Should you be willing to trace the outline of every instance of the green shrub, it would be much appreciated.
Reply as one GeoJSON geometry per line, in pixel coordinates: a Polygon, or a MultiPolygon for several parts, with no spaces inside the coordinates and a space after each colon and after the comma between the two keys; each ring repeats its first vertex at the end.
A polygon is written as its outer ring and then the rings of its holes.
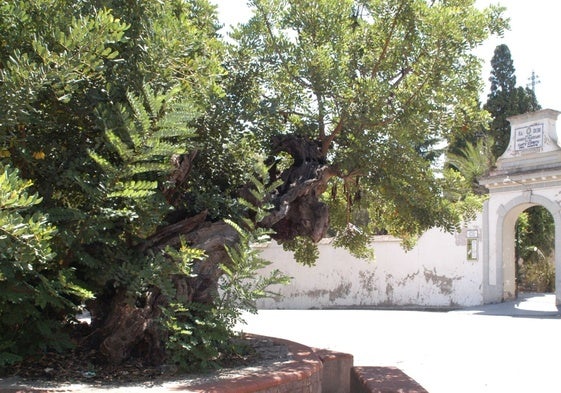
{"type": "Polygon", "coordinates": [[[59,267],[51,248],[51,242],[56,229],[47,220],[46,216],[40,213],[30,214],[29,209],[41,203],[41,198],[35,193],[27,192],[32,182],[22,180],[15,169],[0,163],[0,332],[0,367],[19,361],[24,355],[47,349],[61,350],[69,346],[70,342],[63,332],[57,316],[72,311],[74,306],[71,299],[87,297],[88,293],[80,289],[74,282],[73,270],[59,267]]]}
{"type": "MultiPolygon", "coordinates": [[[[190,303],[185,305],[175,300],[164,312],[163,324],[169,333],[167,346],[169,361],[186,370],[217,367],[224,358],[238,351],[238,347],[230,340],[234,335],[234,327],[242,321],[243,312],[257,313],[256,300],[275,295],[270,286],[288,284],[289,278],[276,269],[264,276],[260,271],[271,263],[260,257],[259,244],[270,240],[271,230],[257,227],[254,223],[261,221],[270,207],[266,202],[257,206],[245,200],[240,200],[240,204],[244,205],[253,215],[253,219],[244,218],[240,225],[231,220],[226,220],[239,234],[239,242],[233,247],[227,247],[229,260],[221,264],[222,276],[219,282],[219,292],[216,297],[216,301],[211,304],[190,303]]],[[[169,249],[165,251],[176,261],[180,261],[180,272],[187,275],[191,274],[190,266],[194,261],[205,257],[201,252],[183,245],[179,251],[169,249]]],[[[250,192],[257,201],[262,201],[268,192],[278,186],[278,182],[266,186],[255,177],[251,177],[254,187],[250,192]]],[[[258,168],[260,177],[265,178],[264,168],[258,168]]]]}
{"type": "MultiPolygon", "coordinates": [[[[553,258],[552,256],[547,257],[543,257],[525,260],[519,268],[519,274],[518,278],[519,290],[525,292],[530,292],[551,293],[555,292],[555,268],[553,258]]],[[[538,253],[536,249],[535,253],[538,253]]]]}

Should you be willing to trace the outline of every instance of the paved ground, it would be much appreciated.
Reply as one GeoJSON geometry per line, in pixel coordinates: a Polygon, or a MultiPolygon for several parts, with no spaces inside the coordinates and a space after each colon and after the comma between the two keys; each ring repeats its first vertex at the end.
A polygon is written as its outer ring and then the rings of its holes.
{"type": "MultiPolygon", "coordinates": [[[[561,392],[561,378],[559,360],[561,356],[561,312],[556,308],[554,295],[535,294],[521,297],[519,301],[447,312],[435,312],[384,310],[261,310],[257,315],[245,314],[247,324],[240,328],[247,332],[283,338],[314,347],[330,349],[353,354],[355,366],[397,366],[421,384],[431,393],[532,392],[561,392]]],[[[170,390],[165,387],[151,389],[124,387],[92,389],[77,385],[65,387],[56,391],[95,392],[119,392],[146,391],[152,393],[170,390]]],[[[17,391],[18,380],[0,378],[0,391],[17,391]]]]}
{"type": "Polygon", "coordinates": [[[388,310],[262,310],[256,315],[245,315],[246,325],[240,328],[244,331],[283,338],[311,346],[350,353],[354,355],[354,364],[365,366],[397,366],[420,383],[431,393],[518,392],[561,391],[561,378],[559,360],[561,356],[561,313],[555,305],[554,295],[535,294],[520,297],[518,301],[447,312],[398,311],[388,310]]]}

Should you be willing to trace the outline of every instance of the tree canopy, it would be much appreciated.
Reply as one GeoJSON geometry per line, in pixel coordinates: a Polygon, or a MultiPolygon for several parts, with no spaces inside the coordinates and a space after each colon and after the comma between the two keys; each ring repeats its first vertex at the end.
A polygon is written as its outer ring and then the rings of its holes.
{"type": "Polygon", "coordinates": [[[251,90],[255,92],[250,128],[266,146],[272,135],[297,135],[314,141],[330,189],[331,227],[343,235],[349,223],[357,220],[354,216],[366,212],[371,219],[362,229],[369,233],[384,230],[402,237],[417,235],[433,225],[450,228],[457,224],[459,218],[442,197],[446,182],[435,175],[433,168],[438,144],[457,132],[484,122],[484,113],[477,104],[480,87],[480,61],[472,52],[490,33],[499,33],[504,26],[495,7],[481,11],[475,8],[472,1],[400,1],[315,1],[253,1],[255,17],[234,32],[236,64],[230,72],[244,74],[244,82],[253,81],[251,90]]]}
{"type": "Polygon", "coordinates": [[[39,350],[64,349],[62,334],[76,327],[75,312],[84,306],[92,313],[92,324],[77,343],[97,350],[108,362],[119,363],[134,355],[152,362],[172,361],[186,366],[207,365],[225,348],[223,341],[241,309],[251,307],[251,300],[266,293],[267,284],[284,280],[279,274],[260,279],[253,273],[263,263],[249,245],[269,234],[298,253],[300,261],[311,263],[316,252],[314,244],[328,234],[360,256],[368,256],[368,236],[382,232],[401,236],[406,243],[433,225],[453,230],[477,208],[478,200],[466,193],[462,177],[437,171],[438,144],[486,119],[478,104],[481,64],[472,49],[507,26],[498,7],[477,10],[473,0],[424,1],[356,0],[254,0],[252,20],[234,30],[229,44],[220,35],[215,9],[207,0],[141,1],[35,0],[0,2],[0,162],[5,175],[0,176],[1,208],[0,263],[0,327],[11,334],[0,337],[0,367],[39,350]],[[36,323],[31,325],[12,317],[21,304],[36,323]],[[14,195],[27,189],[25,200],[14,200],[14,195]]]}

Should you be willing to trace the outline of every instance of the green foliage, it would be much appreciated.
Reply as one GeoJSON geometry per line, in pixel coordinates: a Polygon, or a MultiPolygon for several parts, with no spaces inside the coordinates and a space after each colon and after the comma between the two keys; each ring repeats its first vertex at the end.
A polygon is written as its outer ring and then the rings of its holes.
{"type": "Polygon", "coordinates": [[[275,296],[277,294],[271,291],[271,286],[289,283],[289,278],[276,269],[266,275],[261,271],[271,264],[260,256],[259,244],[269,241],[268,232],[260,229],[255,229],[251,232],[243,229],[232,222],[228,222],[236,228],[241,237],[241,241],[236,247],[228,249],[228,254],[231,260],[228,264],[221,265],[224,275],[220,284],[219,308],[227,315],[227,321],[229,328],[233,328],[236,323],[240,321],[241,312],[245,311],[257,313],[256,301],[263,298],[275,296]]]}
{"type": "MultiPolygon", "coordinates": [[[[519,269],[517,278],[518,282],[518,289],[521,291],[528,292],[555,293],[555,264],[551,257],[548,258],[542,257],[529,262],[525,261],[519,269]]],[[[533,253],[538,253],[537,249],[527,250],[525,251],[530,251],[533,253]]]]}
{"type": "Polygon", "coordinates": [[[192,371],[217,367],[223,351],[229,351],[229,339],[232,334],[218,308],[211,304],[204,304],[193,302],[186,303],[182,302],[175,297],[174,289],[169,286],[169,278],[173,274],[179,274],[191,277],[192,264],[196,261],[206,257],[202,251],[188,247],[184,242],[179,250],[169,248],[165,251],[168,256],[168,261],[162,264],[168,266],[168,272],[161,271],[155,276],[158,287],[164,289],[167,297],[171,299],[170,304],[162,308],[162,315],[161,322],[168,335],[166,343],[167,362],[175,365],[184,371],[192,371]]]}
{"type": "Polygon", "coordinates": [[[21,177],[33,192],[26,194],[7,191],[5,204],[30,203],[24,215],[11,208],[1,213],[13,235],[0,240],[11,244],[1,248],[2,258],[11,253],[8,266],[2,261],[1,295],[2,330],[11,333],[2,336],[3,359],[15,359],[36,350],[62,348],[63,342],[58,335],[63,327],[74,318],[75,310],[89,297],[99,295],[108,279],[128,288],[132,297],[141,297],[151,284],[165,282],[158,275],[169,278],[164,256],[143,253],[139,246],[172,210],[161,192],[168,186],[171,156],[192,149],[192,124],[207,105],[209,94],[219,94],[218,77],[222,74],[219,59],[222,46],[216,36],[213,7],[203,0],[192,0],[179,2],[35,0],[0,3],[0,164],[17,168],[21,177]],[[14,242],[17,235],[27,243],[14,242]]]}
{"type": "Polygon", "coordinates": [[[267,276],[263,271],[271,263],[261,257],[259,246],[270,241],[271,229],[258,227],[258,223],[267,215],[272,206],[264,201],[280,183],[279,181],[266,185],[268,181],[266,168],[262,163],[255,166],[257,176],[251,176],[251,183],[253,187],[250,191],[258,203],[253,204],[248,201],[240,201],[253,216],[251,220],[247,218],[242,220],[242,226],[231,220],[225,221],[235,229],[239,236],[239,242],[233,247],[227,247],[229,261],[220,266],[224,274],[219,285],[220,289],[218,308],[223,313],[226,326],[231,329],[240,321],[241,313],[245,311],[257,313],[256,300],[276,295],[269,287],[289,283],[289,278],[277,269],[272,270],[267,276]]]}
{"type": "MultiPolygon", "coordinates": [[[[97,279],[103,282],[114,278],[133,293],[145,291],[151,284],[166,285],[163,281],[151,282],[149,278],[161,270],[157,266],[160,260],[150,255],[143,255],[136,246],[140,244],[161,225],[171,208],[161,192],[168,184],[168,179],[171,172],[170,157],[185,152],[193,135],[188,125],[197,115],[190,102],[176,100],[178,90],[174,89],[164,94],[156,94],[149,85],[144,85],[141,97],[131,93],[127,94],[129,106],[120,108],[120,116],[111,123],[106,122],[105,141],[102,155],[95,151],[89,151],[90,158],[100,167],[103,174],[100,178],[94,196],[96,209],[104,213],[89,220],[96,227],[111,228],[106,235],[97,237],[98,246],[94,254],[88,253],[98,259],[109,258],[110,254],[114,262],[103,274],[97,273],[97,279]]],[[[171,272],[162,276],[169,279],[171,272]]]]}
{"type": "Polygon", "coordinates": [[[480,139],[474,144],[467,142],[466,146],[457,154],[451,153],[447,154],[447,164],[453,167],[471,184],[473,192],[477,194],[482,194],[486,193],[486,189],[477,182],[482,176],[487,175],[494,164],[495,160],[493,152],[494,140],[490,137],[484,139],[480,139]]]}
{"type": "Polygon", "coordinates": [[[84,297],[89,295],[75,285],[73,272],[69,269],[60,269],[50,245],[57,230],[47,221],[46,216],[40,213],[30,214],[31,207],[41,204],[41,198],[35,193],[29,193],[32,182],[21,179],[16,169],[0,164],[0,329],[3,333],[0,338],[0,368],[21,360],[24,355],[40,350],[52,349],[61,350],[70,345],[70,340],[62,333],[60,324],[48,314],[73,311],[72,304],[67,297],[76,296],[84,297]]]}
{"type": "MultiPolygon", "coordinates": [[[[78,269],[80,278],[87,281],[101,270],[102,262],[86,250],[108,234],[114,223],[97,226],[95,220],[104,216],[95,201],[99,194],[99,171],[86,153],[100,146],[101,129],[98,122],[102,107],[108,107],[110,85],[108,76],[120,60],[116,46],[126,42],[126,31],[130,26],[117,18],[107,9],[84,14],[78,3],[70,1],[46,1],[14,2],[12,7],[4,7],[3,12],[16,14],[23,17],[24,24],[13,25],[11,48],[0,61],[3,65],[0,76],[4,83],[0,90],[1,106],[8,102],[7,107],[1,110],[0,143],[5,151],[5,162],[10,162],[20,170],[23,177],[33,180],[34,187],[44,199],[40,209],[59,230],[51,243],[59,258],[59,267],[78,269]],[[83,266],[95,273],[89,277],[83,266]]],[[[94,282],[80,283],[83,287],[91,290],[95,289],[94,282]]],[[[78,304],[84,299],[75,299],[78,304]]]]}
{"type": "Polygon", "coordinates": [[[393,178],[387,178],[389,184],[384,184],[385,192],[403,193],[402,199],[388,200],[376,190],[372,190],[368,198],[373,198],[377,203],[365,202],[363,196],[366,192],[362,185],[348,184],[344,187],[337,187],[336,182],[328,193],[330,213],[330,224],[335,246],[348,248],[350,252],[358,258],[371,259],[370,241],[373,235],[392,235],[400,238],[405,249],[410,249],[415,245],[417,238],[431,226],[431,222],[450,232],[459,231],[465,222],[475,218],[476,214],[481,210],[485,196],[473,194],[472,185],[458,171],[444,168],[432,182],[421,187],[416,185],[415,173],[405,174],[398,174],[393,178]],[[410,219],[413,215],[415,220],[410,219]]]}
{"type": "Polygon", "coordinates": [[[544,208],[540,206],[534,206],[521,213],[517,220],[515,229],[516,237],[516,260],[521,263],[517,272],[517,279],[520,286],[523,290],[542,292],[553,292],[555,289],[555,277],[554,264],[552,261],[555,248],[554,244],[555,238],[555,227],[552,215],[544,208]]]}
{"type": "Polygon", "coordinates": [[[282,243],[283,250],[293,252],[294,257],[297,262],[305,266],[309,266],[310,267],[315,265],[319,256],[319,250],[317,245],[313,241],[308,238],[304,237],[297,237],[293,239],[282,243]]]}
{"type": "Polygon", "coordinates": [[[341,247],[339,246],[347,247],[353,255],[359,258],[372,260],[374,257],[374,253],[369,244],[371,237],[359,228],[351,224],[350,223],[345,230],[337,236],[333,244],[334,247],[341,247]]]}
{"type": "Polygon", "coordinates": [[[262,145],[266,145],[272,134],[298,134],[317,140],[326,163],[335,172],[329,186],[334,191],[323,195],[330,205],[330,223],[332,232],[341,236],[337,244],[346,244],[360,254],[369,236],[383,231],[410,240],[432,227],[458,228],[461,207],[442,199],[447,184],[433,168],[439,155],[437,144],[463,130],[482,124],[488,116],[479,106],[481,61],[471,51],[492,34],[501,33],[506,25],[499,8],[477,9],[471,0],[448,2],[429,2],[418,0],[396,2],[387,0],[371,2],[353,1],[258,0],[253,2],[255,12],[253,18],[233,33],[237,45],[231,51],[233,70],[254,98],[241,101],[252,118],[250,129],[262,145]],[[353,226],[360,227],[360,232],[349,231],[353,226]]]}
{"type": "Polygon", "coordinates": [[[36,259],[42,262],[46,262],[54,258],[50,248],[49,242],[55,229],[48,225],[45,218],[38,215],[30,217],[24,217],[20,213],[40,203],[42,199],[36,194],[30,194],[26,191],[32,186],[32,182],[23,180],[19,177],[18,172],[9,166],[1,166],[0,178],[0,214],[1,224],[0,241],[3,241],[0,255],[4,258],[13,258],[14,262],[18,264],[20,269],[26,270],[26,264],[36,259]]]}
{"type": "MultiPolygon", "coordinates": [[[[234,334],[233,329],[237,323],[242,322],[241,316],[244,311],[256,313],[256,300],[276,295],[270,290],[271,286],[289,283],[289,278],[276,269],[264,276],[262,270],[271,264],[260,256],[259,245],[270,240],[271,230],[256,227],[255,223],[261,220],[267,213],[269,206],[265,203],[254,204],[247,201],[241,201],[254,215],[253,221],[246,217],[240,225],[230,219],[225,221],[238,232],[240,240],[234,247],[227,247],[228,261],[220,265],[223,273],[219,283],[219,293],[214,304],[202,304],[193,302],[185,304],[175,300],[164,311],[163,323],[169,334],[167,346],[170,361],[185,370],[204,369],[218,366],[223,358],[237,350],[236,346],[232,344],[231,338],[234,334]]],[[[182,261],[181,274],[191,275],[191,266],[195,260],[204,258],[200,251],[191,249],[184,244],[179,252],[170,249],[166,251],[173,259],[182,261]]],[[[265,175],[262,165],[257,165],[258,175],[252,176],[254,188],[250,192],[259,201],[263,200],[271,190],[257,178],[265,175]]]]}
{"type": "Polygon", "coordinates": [[[183,371],[189,371],[213,368],[217,368],[222,357],[232,350],[229,340],[232,334],[225,325],[223,320],[214,307],[207,305],[192,303],[187,307],[179,303],[174,303],[164,310],[164,325],[169,335],[166,345],[168,356],[168,362],[177,366],[183,371]]]}
{"type": "MultiPolygon", "coordinates": [[[[551,213],[543,207],[539,206],[535,206],[526,210],[520,217],[520,226],[519,231],[522,248],[528,248],[535,247],[540,250],[541,254],[548,256],[552,254],[554,250],[555,232],[555,225],[551,213]]],[[[521,254],[524,259],[529,259],[527,255],[521,254]]]]}

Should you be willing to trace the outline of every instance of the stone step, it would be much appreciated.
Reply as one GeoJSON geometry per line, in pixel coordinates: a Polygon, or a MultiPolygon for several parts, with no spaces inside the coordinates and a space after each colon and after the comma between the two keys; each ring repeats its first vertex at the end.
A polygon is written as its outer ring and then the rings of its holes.
{"type": "Polygon", "coordinates": [[[352,367],[351,374],[350,393],[429,393],[422,386],[398,368],[394,367],[352,367]]]}

